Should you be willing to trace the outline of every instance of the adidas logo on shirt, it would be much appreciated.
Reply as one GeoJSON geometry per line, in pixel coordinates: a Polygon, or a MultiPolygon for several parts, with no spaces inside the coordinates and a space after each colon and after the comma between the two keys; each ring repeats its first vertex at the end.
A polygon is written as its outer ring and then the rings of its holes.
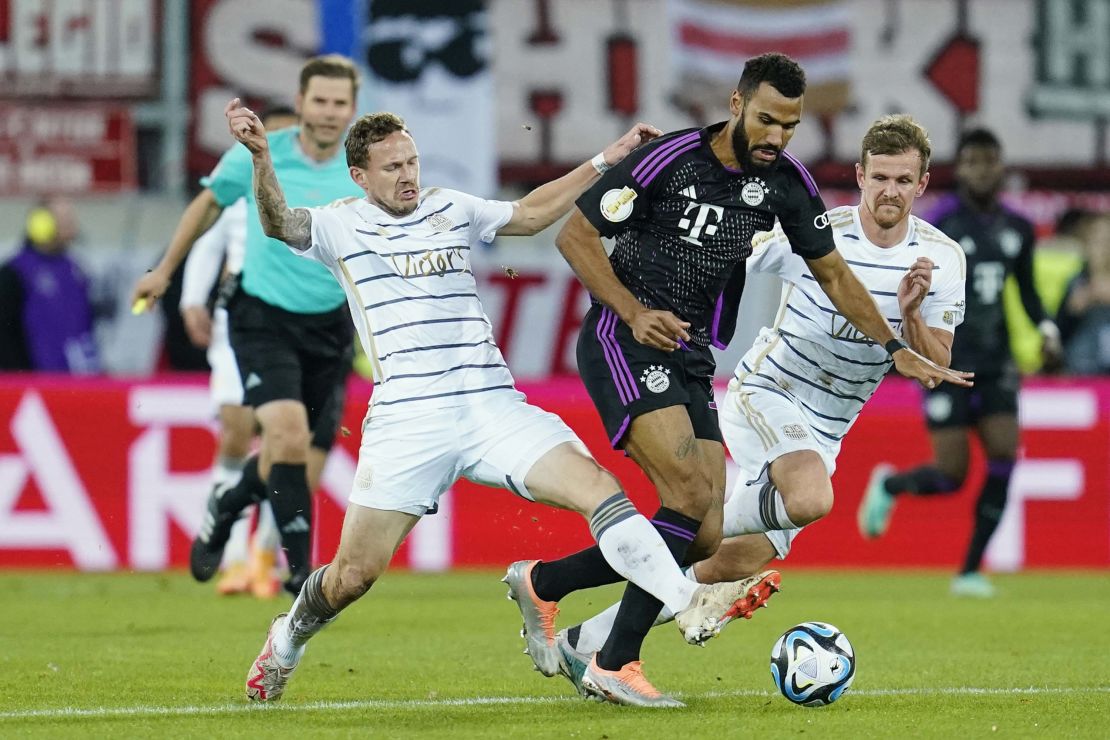
{"type": "Polygon", "coordinates": [[[694,185],[690,185],[681,191],[681,195],[689,198],[692,200],[696,200],[697,198],[695,187],[694,185]]]}

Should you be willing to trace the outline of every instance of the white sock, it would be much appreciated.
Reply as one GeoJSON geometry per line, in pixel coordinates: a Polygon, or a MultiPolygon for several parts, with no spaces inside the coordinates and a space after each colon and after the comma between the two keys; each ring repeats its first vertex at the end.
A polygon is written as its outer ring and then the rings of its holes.
{"type": "Polygon", "coordinates": [[[724,511],[724,538],[747,534],[762,533],[775,530],[798,529],[789,518],[780,492],[769,482],[759,482],[746,484],[741,482],[725,504],[724,511]]]}
{"type": "MultiPolygon", "coordinates": [[[[291,618],[287,615],[283,620],[281,627],[276,631],[272,644],[274,654],[280,664],[285,667],[290,667],[298,663],[305,650],[305,645],[293,646],[292,639],[291,618]]],[[[294,609],[303,595],[299,595],[294,603],[294,609]]]]}
{"type": "Polygon", "coordinates": [[[221,563],[225,567],[235,564],[246,564],[249,555],[250,521],[250,508],[245,510],[245,516],[241,516],[232,526],[228,541],[225,546],[221,563]]]}
{"type": "Polygon", "coordinates": [[[280,535],[269,500],[258,503],[258,515],[255,533],[255,544],[261,550],[276,550],[280,545],[280,535]]]}
{"type": "Polygon", "coordinates": [[[218,455],[213,470],[212,479],[214,483],[222,486],[231,487],[238,483],[242,476],[243,470],[247,461],[247,457],[240,458],[223,455],[218,455]]]}
{"type": "MultiPolygon", "coordinates": [[[[580,624],[578,642],[574,649],[582,652],[593,653],[601,649],[604,645],[615,621],[620,605],[619,601],[604,611],[580,624]]],[[[657,626],[668,623],[674,619],[674,612],[665,605],[652,626],[657,626]]],[[[683,570],[684,576],[693,583],[697,583],[692,565],[683,570]]]]}
{"type": "Polygon", "coordinates": [[[591,517],[590,527],[607,562],[621,576],[653,595],[673,611],[680,611],[690,604],[697,586],[686,579],[667,546],[658,532],[646,518],[639,513],[623,493],[618,493],[603,502],[591,517]]]}

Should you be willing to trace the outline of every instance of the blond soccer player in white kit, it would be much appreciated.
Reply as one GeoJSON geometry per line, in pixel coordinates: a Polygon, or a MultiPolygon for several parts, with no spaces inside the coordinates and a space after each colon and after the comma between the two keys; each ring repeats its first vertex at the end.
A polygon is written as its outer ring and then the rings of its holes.
{"type": "MultiPolygon", "coordinates": [[[[774,325],[763,329],[735,370],[720,411],[722,433],[740,474],[724,507],[724,541],[715,556],[695,564],[688,574],[701,584],[740,578],[760,571],[772,558],[785,558],[800,529],[829,513],[833,503],[832,477],[842,440],[892,364],[888,350],[871,342],[837,312],[799,255],[795,254],[779,226],[753,239],[753,252],[747,262],[747,271],[774,274],[784,280],[783,295],[774,325]]],[[[881,313],[910,348],[947,368],[955,328],[963,321],[965,260],[961,247],[935,228],[910,213],[912,202],[926,190],[931,146],[926,131],[907,115],[892,115],[876,121],[865,136],[856,173],[861,195],[860,205],[835,208],[824,214],[838,249],[876,301],[881,313]]],[[[593,653],[604,644],[619,604],[556,637],[561,672],[581,691],[581,676],[593,653]]],[[[656,624],[672,619],[665,607],[656,624]]]]}
{"type": "Polygon", "coordinates": [[[584,514],[611,567],[667,604],[688,642],[700,642],[715,634],[720,620],[751,587],[748,581],[699,586],[684,577],[655,528],[631,504],[615,479],[595,462],[575,435],[558,417],[526,403],[506,366],[476,292],[468,252],[496,235],[536,234],[569,211],[576,197],[608,166],[660,131],[640,123],[590,162],[512,202],[488,201],[455,191],[420,187],[417,146],[398,117],[387,112],[361,117],[348,132],[345,144],[351,175],[368,197],[339,200],[324,208],[288,208],[273,169],[264,129],[256,115],[233,100],[226,109],[231,132],[252,154],[256,200],[265,232],[329,268],[346,291],[354,323],[373,365],[375,386],[339,547],[332,563],[311,573],[289,612],[274,619],[262,650],[247,673],[247,698],[266,702],[280,698],[309,638],[370,589],[410,530],[424,514],[434,512],[439,496],[461,477],[584,514]]]}

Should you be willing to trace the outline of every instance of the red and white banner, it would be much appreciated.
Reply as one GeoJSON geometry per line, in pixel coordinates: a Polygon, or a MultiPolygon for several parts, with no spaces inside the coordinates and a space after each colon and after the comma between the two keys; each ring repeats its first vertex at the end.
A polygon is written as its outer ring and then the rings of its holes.
{"type": "Polygon", "coordinates": [[[150,96],[158,91],[159,3],[154,0],[120,0],[94,2],[79,0],[0,0],[0,88],[5,96],[25,96],[40,100],[45,97],[94,98],[118,98],[126,96],[150,96]]]}
{"type": "MultiPolygon", "coordinates": [[[[6,375],[0,383],[0,567],[41,566],[95,570],[176,568],[186,563],[189,540],[200,524],[215,443],[203,377],[138,383],[6,375]]],[[[1023,455],[1015,473],[1007,512],[988,552],[988,563],[997,570],[1036,567],[1110,568],[1110,381],[1038,382],[1029,383],[1022,396],[1023,455]]],[[[954,496],[901,500],[890,533],[880,541],[865,542],[855,530],[855,509],[872,466],[882,461],[905,467],[928,459],[929,451],[916,388],[893,378],[885,383],[845,442],[835,480],[837,500],[832,514],[800,535],[789,560],[791,566],[848,567],[956,567],[969,536],[975,495],[984,470],[977,456],[965,490],[954,496]]],[[[399,566],[433,570],[462,566],[498,566],[523,557],[554,557],[591,544],[586,524],[574,515],[523,501],[509,493],[460,482],[444,499],[439,513],[420,522],[395,561],[399,566]]],[[[623,483],[641,510],[650,514],[657,505],[644,475],[627,458],[608,449],[602,427],[578,378],[522,386],[532,402],[561,415],[623,483]]],[[[318,558],[330,559],[336,546],[346,497],[354,471],[360,424],[370,387],[353,382],[342,425],[357,433],[340,437],[326,469],[317,503],[318,558]]]]}
{"type": "Polygon", "coordinates": [[[123,106],[94,104],[17,106],[0,104],[0,195],[17,195],[43,193],[93,194],[126,192],[136,189],[136,136],[129,109],[123,106]]]}

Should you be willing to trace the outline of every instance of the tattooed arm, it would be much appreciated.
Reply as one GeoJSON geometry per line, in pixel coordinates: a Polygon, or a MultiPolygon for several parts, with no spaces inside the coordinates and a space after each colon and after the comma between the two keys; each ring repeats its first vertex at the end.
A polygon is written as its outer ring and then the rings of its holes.
{"type": "Polygon", "coordinates": [[[225,112],[232,135],[251,152],[254,170],[254,188],[260,221],[267,236],[278,239],[299,250],[307,249],[311,244],[311,216],[309,210],[301,208],[292,209],[288,207],[276,175],[269,152],[265,129],[257,116],[249,109],[241,106],[237,97],[226,106],[225,112]]]}
{"type": "Polygon", "coordinates": [[[254,189],[260,221],[264,231],[268,236],[278,239],[299,250],[307,249],[311,244],[311,215],[308,209],[302,208],[290,209],[287,205],[284,195],[276,176],[268,150],[253,154],[254,174],[254,189]]]}

